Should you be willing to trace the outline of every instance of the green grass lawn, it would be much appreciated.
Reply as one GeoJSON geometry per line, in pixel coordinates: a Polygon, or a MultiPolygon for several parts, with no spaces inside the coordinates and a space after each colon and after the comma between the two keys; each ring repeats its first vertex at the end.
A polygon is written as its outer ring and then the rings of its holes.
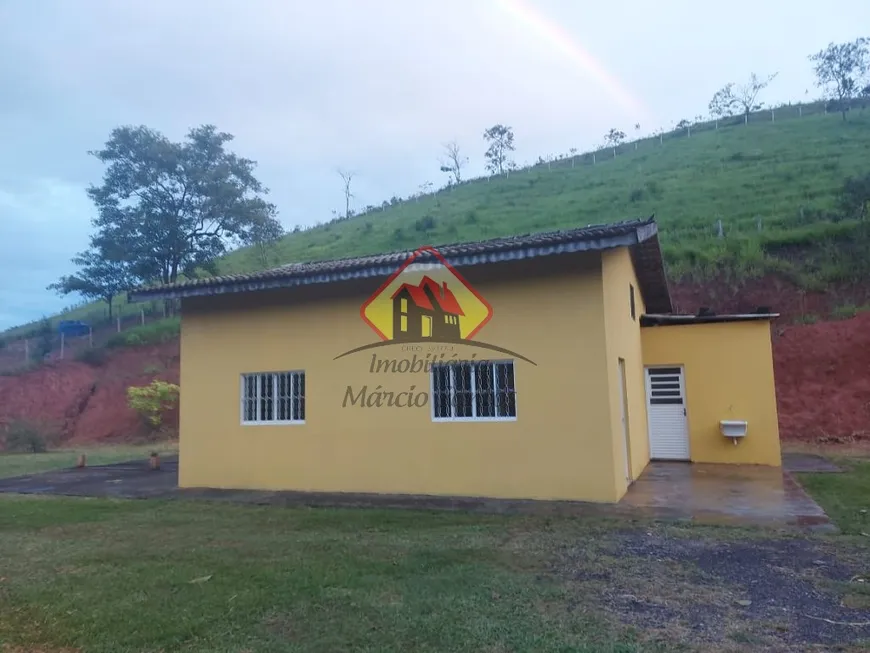
{"type": "Polygon", "coordinates": [[[75,465],[80,454],[85,453],[88,465],[100,465],[147,458],[153,450],[163,454],[177,453],[177,443],[158,443],[142,445],[109,445],[76,447],[53,450],[43,453],[0,453],[0,479],[71,467],[75,465]]]}
{"type": "Polygon", "coordinates": [[[486,515],[431,511],[270,507],[199,501],[120,500],[0,495],[0,650],[105,652],[299,652],[516,651],[603,652],[801,650],[835,640],[842,651],[861,651],[869,641],[856,627],[808,620],[817,617],[852,623],[870,617],[870,590],[853,579],[870,577],[870,539],[859,534],[866,524],[859,510],[868,506],[870,463],[858,463],[847,474],[806,475],[807,486],[845,530],[845,535],[795,534],[757,529],[719,528],[625,520],[486,515]],[[737,564],[703,565],[704,560],[740,560],[737,564]]]}
{"type": "Polygon", "coordinates": [[[86,500],[5,497],[0,500],[0,639],[18,646],[76,646],[88,651],[397,651],[636,651],[633,635],[583,611],[567,611],[565,588],[544,574],[555,540],[564,545],[566,532],[557,532],[550,543],[546,523],[519,519],[423,512],[360,510],[309,510],[179,502],[86,500]]]}
{"type": "Polygon", "coordinates": [[[853,460],[844,459],[835,461],[849,471],[841,474],[835,473],[800,474],[799,479],[802,485],[819,503],[844,532],[855,535],[865,534],[870,542],[870,460],[853,460]]]}
{"type": "MultiPolygon", "coordinates": [[[[529,232],[576,227],[656,214],[661,228],[664,253],[671,277],[723,274],[740,277],[777,269],[793,276],[801,283],[817,285],[867,272],[855,250],[870,242],[866,229],[852,221],[839,221],[835,213],[840,189],[846,177],[870,174],[870,110],[854,110],[845,124],[837,115],[817,113],[800,117],[797,106],[779,109],[775,123],[766,111],[754,115],[750,124],[722,125],[716,130],[712,122],[693,128],[691,138],[682,129],[664,136],[622,145],[615,158],[610,149],[597,152],[595,165],[588,153],[517,171],[505,177],[475,180],[422,197],[387,203],[350,219],[287,235],[271,252],[248,248],[233,252],[218,263],[221,273],[247,272],[292,262],[352,256],[529,232]],[[725,238],[718,238],[717,221],[721,220],[725,238]]],[[[95,302],[66,313],[64,319],[102,320],[106,305],[95,302]]],[[[123,314],[137,314],[141,305],[126,306],[122,297],[118,309],[123,314]]],[[[19,337],[28,329],[20,328],[7,331],[7,337],[19,337]]]]}

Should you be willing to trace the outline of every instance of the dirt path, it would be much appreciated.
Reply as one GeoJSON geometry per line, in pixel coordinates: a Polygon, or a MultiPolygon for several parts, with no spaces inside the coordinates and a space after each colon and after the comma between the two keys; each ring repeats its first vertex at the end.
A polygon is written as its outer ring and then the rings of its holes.
{"type": "Polygon", "coordinates": [[[615,620],[634,627],[669,650],[680,644],[702,651],[744,651],[869,650],[870,640],[870,545],[844,537],[776,535],[732,529],[708,529],[653,526],[647,529],[613,531],[592,542],[584,542],[566,550],[553,570],[570,585],[574,609],[595,609],[602,606],[615,620]]]}

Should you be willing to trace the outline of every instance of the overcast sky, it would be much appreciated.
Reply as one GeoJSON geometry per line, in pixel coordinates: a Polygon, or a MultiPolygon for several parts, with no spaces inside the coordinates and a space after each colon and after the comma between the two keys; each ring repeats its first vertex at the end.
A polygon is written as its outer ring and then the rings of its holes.
{"type": "Polygon", "coordinates": [[[342,203],[338,166],[356,171],[356,205],[377,204],[393,195],[405,196],[425,182],[443,183],[437,160],[444,142],[455,138],[471,156],[472,175],[483,169],[483,129],[499,121],[515,128],[518,162],[600,143],[602,134],[615,125],[632,135],[638,121],[644,133],[705,112],[710,97],[724,82],[744,80],[751,72],[779,72],[764,101],[802,100],[813,82],[807,55],[832,41],[852,40],[870,28],[870,2],[863,0],[808,1],[738,0],[723,4],[681,0],[601,2],[582,0],[75,0],[0,0],[0,329],[49,314],[72,301],[45,291],[45,286],[73,269],[68,259],[86,246],[93,212],[84,188],[100,180],[102,168],[87,152],[102,145],[115,125],[145,124],[178,141],[189,127],[209,122],[237,136],[231,149],[259,162],[258,172],[287,227],[327,220],[342,203]]]}

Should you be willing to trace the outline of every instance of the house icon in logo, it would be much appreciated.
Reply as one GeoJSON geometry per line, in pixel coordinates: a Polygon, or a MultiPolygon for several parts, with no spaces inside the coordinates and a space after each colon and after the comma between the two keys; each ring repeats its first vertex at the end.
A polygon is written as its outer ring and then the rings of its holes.
{"type": "Polygon", "coordinates": [[[470,342],[492,317],[492,307],[469,283],[435,248],[427,246],[414,251],[381,285],[361,306],[360,317],[384,342],[436,342],[451,343],[470,342]]]}
{"type": "Polygon", "coordinates": [[[404,283],[390,296],[393,303],[393,339],[399,341],[417,341],[429,339],[440,342],[455,342],[461,340],[460,319],[465,315],[453,292],[449,289],[447,280],[440,285],[428,276],[424,276],[418,285],[404,283]]]}

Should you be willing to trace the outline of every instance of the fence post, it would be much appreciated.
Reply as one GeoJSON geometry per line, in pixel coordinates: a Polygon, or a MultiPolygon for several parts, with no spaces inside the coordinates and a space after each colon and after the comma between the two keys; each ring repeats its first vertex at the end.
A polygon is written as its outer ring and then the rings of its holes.
{"type": "Polygon", "coordinates": [[[802,117],[802,108],[799,104],[798,109],[799,117],[802,117]]]}
{"type": "Polygon", "coordinates": [[[119,316],[117,316],[116,320],[117,328],[117,332],[120,333],[121,329],[121,317],[119,316]]]}
{"type": "Polygon", "coordinates": [[[93,348],[93,331],[92,327],[89,326],[89,347],[93,348]]]}
{"type": "Polygon", "coordinates": [[[141,324],[144,326],[145,324],[145,316],[144,309],[140,309],[141,324]]]}
{"type": "Polygon", "coordinates": [[[774,122],[775,122],[775,114],[773,109],[771,109],[771,121],[774,122]]]}
{"type": "Polygon", "coordinates": [[[596,163],[596,156],[594,151],[592,154],[593,161],[593,165],[597,164],[596,163]]]}
{"type": "Polygon", "coordinates": [[[25,348],[25,363],[29,362],[29,339],[25,339],[24,342],[25,348]]]}
{"type": "Polygon", "coordinates": [[[724,237],[724,232],[723,228],[722,221],[720,218],[719,220],[717,220],[718,235],[719,239],[724,237]]]}
{"type": "Polygon", "coordinates": [[[61,333],[60,346],[60,358],[62,361],[64,357],[65,341],[65,335],[62,331],[61,333]]]}

